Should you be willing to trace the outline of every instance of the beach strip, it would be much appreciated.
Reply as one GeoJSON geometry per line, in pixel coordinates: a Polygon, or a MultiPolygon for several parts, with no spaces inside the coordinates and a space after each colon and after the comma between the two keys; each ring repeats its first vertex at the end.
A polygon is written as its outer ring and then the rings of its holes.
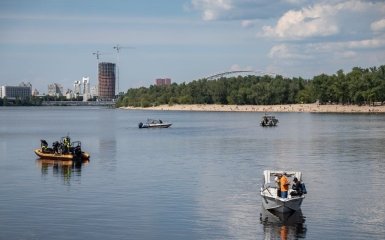
{"type": "Polygon", "coordinates": [[[188,105],[177,104],[173,105],[162,105],[144,108],[140,107],[121,107],[121,109],[136,110],[145,110],[168,111],[191,111],[214,112],[278,112],[300,112],[323,113],[385,113],[385,105],[375,106],[364,105],[360,106],[356,105],[335,105],[331,104],[327,105],[315,104],[299,104],[277,105],[230,105],[208,104],[194,104],[188,105]]]}

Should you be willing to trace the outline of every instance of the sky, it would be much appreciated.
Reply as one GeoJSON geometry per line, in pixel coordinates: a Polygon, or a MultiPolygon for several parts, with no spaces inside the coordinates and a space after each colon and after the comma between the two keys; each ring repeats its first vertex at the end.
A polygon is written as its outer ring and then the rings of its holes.
{"type": "Polygon", "coordinates": [[[81,80],[83,76],[89,76],[91,85],[97,85],[97,61],[119,63],[119,91],[143,86],[147,87],[155,83],[155,78],[169,78],[176,83],[189,82],[227,71],[246,70],[279,74],[286,77],[301,77],[310,79],[314,76],[324,73],[332,75],[341,69],[347,73],[354,67],[373,67],[385,64],[385,0],[238,0],[46,0],[0,0],[0,85],[16,86],[23,82],[28,82],[41,93],[48,93],[48,84],[58,83],[72,90],[74,81],[81,80]],[[121,46],[119,55],[114,46],[121,46]],[[95,53],[100,52],[99,61],[95,53]]]}

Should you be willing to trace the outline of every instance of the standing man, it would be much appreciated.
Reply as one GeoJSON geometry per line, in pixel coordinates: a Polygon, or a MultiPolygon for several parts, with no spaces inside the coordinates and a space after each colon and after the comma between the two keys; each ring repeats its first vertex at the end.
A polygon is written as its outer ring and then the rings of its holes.
{"type": "Polygon", "coordinates": [[[289,182],[286,176],[286,172],[283,172],[282,177],[280,179],[281,196],[281,198],[287,198],[288,196],[288,191],[290,183],[289,182]]]}
{"type": "Polygon", "coordinates": [[[275,178],[275,182],[277,186],[277,197],[281,197],[281,190],[280,179],[282,175],[283,174],[278,174],[275,178]]]}

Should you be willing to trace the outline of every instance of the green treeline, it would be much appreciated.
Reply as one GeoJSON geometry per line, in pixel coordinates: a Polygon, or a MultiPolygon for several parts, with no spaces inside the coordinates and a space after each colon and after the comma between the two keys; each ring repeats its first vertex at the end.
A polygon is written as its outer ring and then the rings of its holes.
{"type": "Polygon", "coordinates": [[[157,86],[153,85],[148,88],[143,87],[128,90],[126,94],[119,98],[117,102],[117,107],[125,106],[144,107],[155,106],[165,104],[216,104],[257,105],[291,104],[300,103],[313,103],[317,101],[322,104],[327,103],[352,104],[370,104],[374,102],[385,102],[385,65],[365,69],[357,67],[353,68],[352,71],[346,74],[341,70],[331,76],[323,74],[314,77],[310,80],[306,80],[302,78],[284,78],[281,76],[241,76],[229,78],[221,78],[217,80],[209,80],[205,79],[195,80],[189,83],[184,83],[178,84],[174,83],[168,86],[157,86]]]}
{"type": "Polygon", "coordinates": [[[32,96],[31,97],[25,98],[18,98],[10,100],[6,98],[0,98],[0,106],[41,106],[43,101],[43,99],[38,97],[32,96]]]}

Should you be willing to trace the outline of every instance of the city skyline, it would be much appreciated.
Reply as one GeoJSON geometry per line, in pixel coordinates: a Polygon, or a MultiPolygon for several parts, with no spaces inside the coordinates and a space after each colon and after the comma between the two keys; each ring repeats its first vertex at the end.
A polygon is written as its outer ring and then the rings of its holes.
{"type": "Polygon", "coordinates": [[[21,82],[29,82],[42,93],[50,83],[60,83],[66,88],[71,88],[75,80],[79,80],[84,76],[89,76],[92,86],[98,83],[97,72],[98,61],[119,63],[119,91],[125,91],[129,88],[153,85],[155,79],[165,77],[170,78],[177,83],[188,82],[218,73],[235,70],[255,70],[275,73],[289,77],[299,76],[309,78],[322,73],[333,74],[341,68],[346,72],[355,66],[368,67],[383,65],[385,61],[385,1],[333,0],[315,1],[291,0],[272,1],[254,0],[181,0],[159,1],[154,0],[140,1],[79,1],[7,0],[0,3],[0,85],[16,86],[21,82]],[[114,46],[121,46],[118,59],[117,52],[114,46]],[[100,53],[98,60],[95,55],[96,51],[100,53]]]}

